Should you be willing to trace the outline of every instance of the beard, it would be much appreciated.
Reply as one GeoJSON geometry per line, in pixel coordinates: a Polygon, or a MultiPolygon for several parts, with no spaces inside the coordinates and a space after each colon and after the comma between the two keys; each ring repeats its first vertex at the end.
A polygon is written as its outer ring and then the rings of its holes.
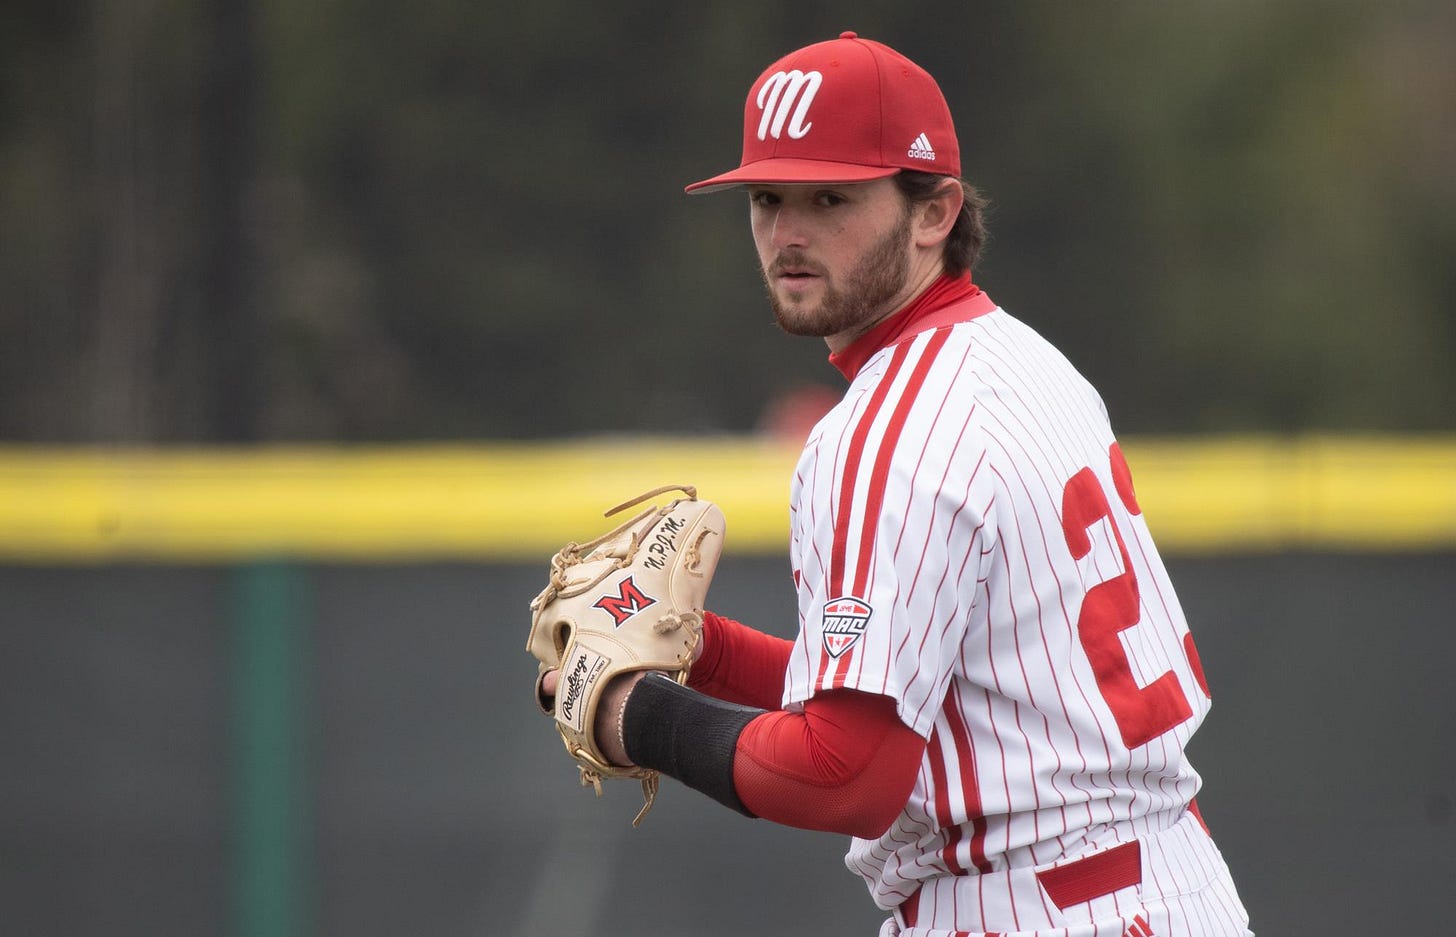
{"type": "Polygon", "coordinates": [[[907,210],[893,230],[869,248],[837,285],[823,274],[823,295],[817,306],[801,301],[783,301],[775,291],[771,277],[775,267],[813,266],[802,252],[788,251],[780,254],[769,267],[761,270],[777,323],[784,332],[798,336],[828,337],[867,325],[891,311],[887,306],[902,293],[908,279],[909,269],[908,243],[911,229],[911,216],[907,210]]]}

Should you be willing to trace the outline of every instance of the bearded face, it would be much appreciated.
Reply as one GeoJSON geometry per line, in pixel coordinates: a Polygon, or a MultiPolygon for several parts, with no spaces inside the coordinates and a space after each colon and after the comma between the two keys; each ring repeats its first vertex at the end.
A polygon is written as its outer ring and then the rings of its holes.
{"type": "Polygon", "coordinates": [[[910,219],[907,211],[893,228],[837,271],[813,261],[806,250],[790,248],[780,252],[763,274],[770,301],[778,324],[787,333],[804,336],[825,337],[863,329],[891,310],[904,291],[909,273],[908,243],[910,235],[910,219]]]}

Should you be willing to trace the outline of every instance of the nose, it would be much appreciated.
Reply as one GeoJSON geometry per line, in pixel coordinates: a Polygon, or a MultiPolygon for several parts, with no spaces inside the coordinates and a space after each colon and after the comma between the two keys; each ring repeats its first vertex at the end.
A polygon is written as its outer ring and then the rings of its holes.
{"type": "Polygon", "coordinates": [[[801,212],[786,204],[781,204],[775,214],[771,235],[771,245],[780,251],[787,248],[801,248],[807,245],[807,229],[804,216],[801,212]]]}

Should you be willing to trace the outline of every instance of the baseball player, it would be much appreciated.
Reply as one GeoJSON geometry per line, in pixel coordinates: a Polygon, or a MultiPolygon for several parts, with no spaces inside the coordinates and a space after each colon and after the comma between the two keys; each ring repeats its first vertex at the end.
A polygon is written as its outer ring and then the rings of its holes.
{"type": "Polygon", "coordinates": [[[596,739],[613,763],[659,770],[749,816],[853,836],[847,861],[888,916],[880,935],[1055,934],[1064,937],[1207,937],[1249,934],[1247,914],[1193,801],[1202,782],[1184,755],[1187,742],[1210,707],[1209,691],[1183,612],[1140,510],[1133,479],[1097,393],[1058,351],[973,284],[970,274],[983,240],[982,199],[961,177],[958,141],[948,107],[932,76],[893,49],[848,33],[791,53],[768,67],[748,91],[740,166],[688,187],[690,193],[738,187],[748,194],[752,233],[776,319],[787,333],[822,337],[849,389],[809,435],[792,481],[790,554],[798,604],[798,636],[788,642],[708,612],[687,688],[655,672],[616,679],[597,710],[596,739]]]}

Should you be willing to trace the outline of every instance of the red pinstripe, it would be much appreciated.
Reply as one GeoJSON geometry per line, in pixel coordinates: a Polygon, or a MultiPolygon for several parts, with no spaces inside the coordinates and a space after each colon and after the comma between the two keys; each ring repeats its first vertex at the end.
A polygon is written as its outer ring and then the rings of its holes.
{"type": "MultiPolygon", "coordinates": [[[[868,580],[875,531],[883,505],[891,460],[909,415],[938,351],[948,341],[949,329],[939,329],[933,334],[924,352],[913,367],[907,383],[890,416],[870,471],[866,502],[859,521],[859,544],[851,595],[863,597],[868,580]]],[[[831,561],[831,599],[844,595],[849,536],[853,523],[854,492],[870,431],[910,353],[912,342],[904,342],[894,348],[887,371],[881,378],[854,431],[842,478],[831,561]]],[[[828,687],[841,688],[857,648],[852,646],[836,660],[828,687]]],[[[825,689],[828,655],[822,662],[817,682],[825,689]]]]}
{"type": "MultiPolygon", "coordinates": [[[[992,868],[985,851],[987,825],[981,800],[974,753],[970,745],[970,736],[954,686],[946,697],[945,715],[952,732],[952,739],[957,755],[957,759],[966,814],[972,825],[972,835],[969,847],[971,862],[981,872],[990,872],[992,868]]],[[[947,846],[947,851],[953,851],[955,844],[954,838],[947,846]]],[[[954,832],[960,833],[959,826],[954,832]]]]}
{"type": "MultiPolygon", "coordinates": [[[[956,582],[958,586],[963,579],[966,568],[976,547],[979,535],[984,527],[984,523],[977,526],[968,539],[966,552],[962,557],[957,573],[956,582]]],[[[950,520],[950,525],[952,529],[963,510],[969,505],[971,489],[984,461],[984,452],[970,475],[963,498],[950,520]]],[[[919,677],[923,664],[922,654],[931,634],[928,629],[921,636],[921,641],[917,648],[916,668],[912,676],[912,682],[919,677]]],[[[961,590],[956,588],[957,602],[943,626],[948,628],[965,614],[962,609],[961,590]]],[[[946,579],[950,573],[951,566],[948,561],[936,591],[943,589],[946,579]]],[[[931,702],[928,697],[915,712],[915,720],[919,719],[923,716],[925,707],[931,702]]],[[[897,658],[913,632],[907,631],[895,653],[897,658]]]]}
{"type": "MultiPolygon", "coordinates": [[[[936,356],[949,338],[949,328],[935,331],[914,367],[906,386],[895,408],[877,452],[865,505],[853,595],[862,595],[867,584],[871,556],[875,542],[874,533],[883,505],[891,461],[911,410],[917,399],[936,356]]],[[[910,343],[903,343],[896,351],[909,347],[910,343]]],[[[887,375],[887,381],[894,375],[887,375]]]]}
{"type": "Polygon", "coordinates": [[[830,598],[842,596],[854,492],[868,436],[898,373],[909,353],[909,342],[896,347],[887,371],[879,380],[851,435],[850,448],[845,460],[838,501],[838,513],[834,520],[834,536],[830,560],[830,598]]]}
{"type": "MultiPolygon", "coordinates": [[[[812,536],[809,541],[821,574],[827,572],[830,578],[827,584],[830,588],[826,598],[836,598],[840,594],[835,591],[834,572],[834,547],[831,542],[830,562],[826,565],[824,556],[820,553],[818,539],[812,536]]],[[[813,686],[822,686],[824,678],[830,659],[828,653],[820,653],[817,673],[813,682],[813,686]]],[[[832,502],[829,506],[831,528],[837,533],[841,514],[848,509],[848,504],[837,505],[832,502]]],[[[845,437],[845,433],[842,429],[837,438],[833,464],[843,464],[845,437]]],[[[812,531],[818,530],[818,516],[814,509],[816,502],[811,498],[810,505],[810,519],[808,529],[812,531]]],[[[815,459],[814,464],[813,490],[818,490],[820,459],[815,459]]]]}
{"type": "Polygon", "coordinates": [[[939,726],[933,730],[927,746],[927,760],[930,768],[934,790],[934,807],[936,818],[941,827],[950,831],[947,845],[942,851],[942,859],[948,874],[963,875],[966,871],[956,858],[954,844],[959,836],[959,829],[954,820],[949,801],[948,774],[944,758],[939,726]]]}
{"type": "MultiPolygon", "coordinates": [[[[913,368],[902,393],[893,410],[878,448],[871,472],[861,524],[859,545],[852,594],[861,598],[866,594],[876,540],[875,533],[883,508],[891,463],[912,409],[917,401],[935,359],[949,338],[949,328],[940,328],[934,332],[913,368]]],[[[833,681],[834,688],[842,686],[857,648],[852,648],[841,656],[833,681]]],[[[908,354],[911,343],[905,342],[896,348],[896,355],[892,357],[891,371],[883,379],[887,384],[894,379],[908,354]],[[906,355],[898,355],[903,348],[906,355]]]]}
{"type": "MultiPolygon", "coordinates": [[[[968,410],[935,490],[944,491],[952,466],[956,464],[957,458],[975,410],[974,405],[968,410]]],[[[921,546],[921,561],[917,567],[906,596],[907,603],[914,600],[925,558],[929,552],[930,539],[935,527],[936,510],[932,508],[930,520],[926,524],[926,534],[921,546]]],[[[908,517],[913,490],[928,447],[923,447],[916,465],[904,506],[898,514],[902,517],[908,517]]],[[[885,673],[889,674],[892,661],[902,652],[912,633],[907,629],[898,646],[892,649],[887,641],[886,650],[885,673]]],[[[969,502],[970,483],[968,483],[965,496],[954,512],[945,528],[947,532],[955,530],[955,522],[969,502]]],[[[948,393],[941,399],[927,436],[933,436],[950,397],[948,393]]],[[[953,387],[964,369],[969,353],[968,347],[948,385],[953,387]]],[[[948,561],[934,593],[939,595],[950,569],[948,561]]],[[[971,482],[975,479],[984,460],[984,453],[982,453],[970,475],[971,482]]],[[[898,558],[900,546],[908,526],[907,524],[896,541],[894,556],[898,558]]],[[[956,620],[960,604],[958,598],[955,612],[948,618],[942,630],[956,620]]],[[[928,628],[922,637],[919,650],[923,651],[925,643],[931,635],[928,628]]],[[[911,678],[911,683],[919,676],[921,658],[917,655],[916,671],[911,678]]],[[[896,579],[896,598],[898,601],[900,584],[896,579]]],[[[885,688],[883,681],[881,687],[885,688]]]]}

